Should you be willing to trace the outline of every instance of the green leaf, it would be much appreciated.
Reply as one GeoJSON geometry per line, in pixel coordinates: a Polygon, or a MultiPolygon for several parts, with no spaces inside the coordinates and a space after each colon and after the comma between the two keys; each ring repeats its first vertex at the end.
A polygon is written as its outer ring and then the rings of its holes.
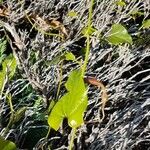
{"type": "Polygon", "coordinates": [[[132,15],[135,20],[136,16],[140,16],[144,15],[144,13],[136,9],[134,9],[130,14],[132,15]]]}
{"type": "Polygon", "coordinates": [[[18,120],[19,122],[21,118],[25,115],[25,111],[27,110],[27,107],[24,106],[24,107],[19,108],[15,113],[14,115],[13,122],[14,123],[18,122],[18,120]]]}
{"type": "Polygon", "coordinates": [[[88,27],[84,27],[81,32],[84,36],[91,35],[98,30],[94,29],[96,28],[90,27],[88,30],[88,27]]]}
{"type": "Polygon", "coordinates": [[[0,0],[0,5],[3,1],[4,0],[0,0]]]}
{"type": "Polygon", "coordinates": [[[2,70],[1,72],[0,70],[0,92],[2,89],[5,81],[6,71],[2,70]]]}
{"type": "Polygon", "coordinates": [[[16,60],[13,56],[14,55],[10,55],[8,56],[4,59],[4,60],[2,64],[2,70],[0,72],[0,90],[1,92],[3,85],[4,87],[5,78],[7,74],[7,70],[9,72],[8,75],[10,80],[12,78],[15,72],[16,68],[17,65],[16,60]]]}
{"type": "Polygon", "coordinates": [[[67,52],[65,56],[67,58],[65,59],[69,61],[70,60],[75,61],[76,59],[74,55],[70,52],[67,52]]]}
{"type": "Polygon", "coordinates": [[[16,70],[17,63],[15,57],[13,55],[9,55],[9,56],[5,58],[4,62],[2,63],[3,69],[4,70],[6,70],[8,67],[9,74],[9,78],[10,80],[13,76],[16,70]]]}
{"type": "Polygon", "coordinates": [[[144,20],[142,24],[142,28],[150,28],[150,19],[146,19],[148,20],[144,20]]]}
{"type": "Polygon", "coordinates": [[[16,150],[17,149],[15,144],[12,142],[8,140],[4,140],[0,135],[0,150],[16,150]]]}
{"type": "Polygon", "coordinates": [[[107,39],[111,44],[118,45],[123,43],[127,43],[132,44],[132,38],[128,33],[126,29],[120,24],[115,24],[111,26],[113,27],[112,28],[109,35],[108,34],[107,39]]]}
{"type": "Polygon", "coordinates": [[[122,7],[127,5],[126,4],[124,1],[120,0],[118,0],[116,3],[117,5],[122,7]]]}
{"type": "Polygon", "coordinates": [[[77,17],[78,16],[77,12],[73,11],[69,11],[67,15],[69,15],[67,16],[74,18],[72,17],[77,17]]]}
{"type": "Polygon", "coordinates": [[[50,126],[56,130],[58,130],[64,118],[66,118],[68,119],[68,123],[70,127],[75,128],[79,126],[83,123],[83,116],[87,106],[87,90],[84,84],[84,83],[83,79],[81,75],[81,71],[77,70],[71,72],[65,86],[68,92],[62,97],[60,99],[53,108],[52,112],[51,113],[48,118],[48,122],[50,126]]]}

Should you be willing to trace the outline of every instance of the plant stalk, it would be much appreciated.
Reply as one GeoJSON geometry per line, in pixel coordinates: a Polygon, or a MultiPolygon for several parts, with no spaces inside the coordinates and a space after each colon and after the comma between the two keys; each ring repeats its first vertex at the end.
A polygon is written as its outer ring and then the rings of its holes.
{"type": "Polygon", "coordinates": [[[74,138],[75,138],[76,128],[72,128],[71,135],[71,140],[69,144],[69,150],[72,150],[74,138]]]}
{"type": "Polygon", "coordinates": [[[87,33],[86,38],[87,38],[86,51],[85,58],[82,70],[82,76],[84,76],[87,66],[89,56],[90,48],[90,37],[89,32],[91,27],[92,21],[92,10],[94,2],[94,0],[91,0],[91,2],[89,10],[88,25],[87,33]]]}

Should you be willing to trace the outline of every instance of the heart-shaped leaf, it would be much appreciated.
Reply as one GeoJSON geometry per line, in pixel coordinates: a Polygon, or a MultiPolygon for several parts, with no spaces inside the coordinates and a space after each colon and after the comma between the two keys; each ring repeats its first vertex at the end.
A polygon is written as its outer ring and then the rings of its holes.
{"type": "Polygon", "coordinates": [[[87,100],[87,90],[84,83],[83,79],[81,75],[81,71],[77,70],[70,72],[70,74],[68,80],[65,85],[65,86],[68,91],[63,97],[62,96],[58,102],[57,102],[48,118],[48,122],[50,126],[56,130],[58,130],[58,129],[64,118],[66,118],[68,119],[68,123],[70,127],[75,128],[79,126],[83,123],[83,116],[84,112],[86,109],[88,101],[87,100]]]}
{"type": "Polygon", "coordinates": [[[132,38],[128,33],[126,29],[120,24],[115,24],[111,26],[113,27],[112,28],[109,35],[108,34],[107,39],[111,44],[118,45],[123,43],[127,43],[132,44],[132,38]]]}

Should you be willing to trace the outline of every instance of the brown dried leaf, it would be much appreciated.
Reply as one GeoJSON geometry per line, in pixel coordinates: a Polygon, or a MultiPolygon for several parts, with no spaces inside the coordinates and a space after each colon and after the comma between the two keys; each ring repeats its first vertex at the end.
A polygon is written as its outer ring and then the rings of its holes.
{"type": "Polygon", "coordinates": [[[31,15],[30,17],[34,22],[37,26],[38,26],[44,31],[48,31],[50,29],[55,29],[59,31],[63,34],[65,35],[63,36],[68,36],[67,30],[66,29],[63,24],[59,21],[55,20],[57,19],[52,19],[51,21],[47,20],[45,20],[39,16],[37,15],[31,15]]]}
{"type": "Polygon", "coordinates": [[[102,102],[102,107],[101,105],[102,109],[101,107],[102,115],[103,115],[101,119],[100,120],[101,123],[102,121],[105,117],[105,113],[104,110],[106,103],[108,100],[108,96],[106,88],[102,82],[97,80],[95,77],[85,77],[84,80],[85,82],[98,87],[99,89],[100,87],[102,92],[101,96],[102,102]]]}
{"type": "Polygon", "coordinates": [[[60,22],[56,20],[52,20],[50,23],[50,24],[53,28],[57,28],[61,27],[61,23],[60,22]]]}
{"type": "Polygon", "coordinates": [[[56,28],[60,31],[66,36],[68,36],[68,34],[66,29],[63,24],[56,20],[52,20],[50,23],[50,25],[54,27],[55,28],[56,28]]]}
{"type": "Polygon", "coordinates": [[[31,20],[33,20],[36,25],[44,31],[48,31],[50,28],[50,26],[44,19],[37,15],[32,15],[30,16],[31,20]]]}
{"type": "Polygon", "coordinates": [[[3,7],[0,8],[0,16],[3,17],[8,17],[10,14],[10,9],[3,6],[3,7]]]}

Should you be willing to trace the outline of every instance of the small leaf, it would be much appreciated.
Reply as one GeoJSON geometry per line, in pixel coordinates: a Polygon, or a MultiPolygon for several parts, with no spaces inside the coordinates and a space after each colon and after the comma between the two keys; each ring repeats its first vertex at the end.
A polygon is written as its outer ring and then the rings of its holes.
{"type": "Polygon", "coordinates": [[[135,9],[136,10],[133,10],[130,14],[135,18],[137,17],[135,16],[140,16],[144,15],[144,13],[140,11],[135,9]]]}
{"type": "Polygon", "coordinates": [[[2,64],[3,68],[3,70],[7,70],[5,69],[8,68],[9,74],[9,78],[10,80],[13,76],[16,70],[17,63],[15,57],[12,55],[8,55],[10,56],[7,56],[2,64]]]}
{"type": "Polygon", "coordinates": [[[8,140],[4,140],[0,135],[0,150],[16,150],[17,149],[15,144],[12,142],[8,140]]]}
{"type": "Polygon", "coordinates": [[[67,52],[65,56],[67,58],[65,59],[69,61],[70,60],[75,61],[76,59],[74,55],[70,52],[67,52]]]}
{"type": "Polygon", "coordinates": [[[98,30],[94,29],[96,28],[90,27],[88,30],[88,27],[84,27],[81,32],[84,36],[91,35],[98,30]]]}
{"type": "Polygon", "coordinates": [[[116,24],[112,25],[112,28],[110,32],[109,36],[107,36],[107,40],[112,44],[117,45],[124,43],[127,43],[132,44],[132,38],[128,33],[126,29],[120,24],[116,24]]]}
{"type": "Polygon", "coordinates": [[[146,19],[148,20],[144,20],[142,24],[142,28],[150,28],[150,19],[146,19]]]}
{"type": "Polygon", "coordinates": [[[22,107],[16,111],[13,119],[13,123],[15,123],[19,121],[20,121],[20,120],[25,114],[26,109],[27,111],[27,107],[23,106],[25,107],[22,107]]]}
{"type": "Polygon", "coordinates": [[[69,15],[67,16],[74,18],[72,17],[77,17],[78,16],[77,12],[73,11],[69,11],[67,15],[69,15]]]}
{"type": "Polygon", "coordinates": [[[126,5],[126,3],[124,1],[120,0],[118,0],[116,3],[117,5],[122,7],[126,5]]]}
{"type": "Polygon", "coordinates": [[[84,112],[87,106],[87,90],[84,84],[84,83],[83,79],[81,75],[81,71],[76,70],[71,72],[65,86],[68,92],[63,97],[62,96],[58,102],[57,102],[48,118],[48,122],[50,126],[56,130],[58,130],[58,129],[64,118],[66,118],[68,119],[68,123],[70,127],[75,128],[79,126],[83,123],[83,118],[84,112]]]}
{"type": "Polygon", "coordinates": [[[9,55],[11,56],[6,57],[3,62],[2,65],[2,70],[0,72],[0,90],[3,88],[5,80],[5,78],[7,74],[7,68],[9,72],[9,79],[11,79],[15,72],[17,63],[16,62],[15,57],[14,59],[13,55],[9,55]]]}

